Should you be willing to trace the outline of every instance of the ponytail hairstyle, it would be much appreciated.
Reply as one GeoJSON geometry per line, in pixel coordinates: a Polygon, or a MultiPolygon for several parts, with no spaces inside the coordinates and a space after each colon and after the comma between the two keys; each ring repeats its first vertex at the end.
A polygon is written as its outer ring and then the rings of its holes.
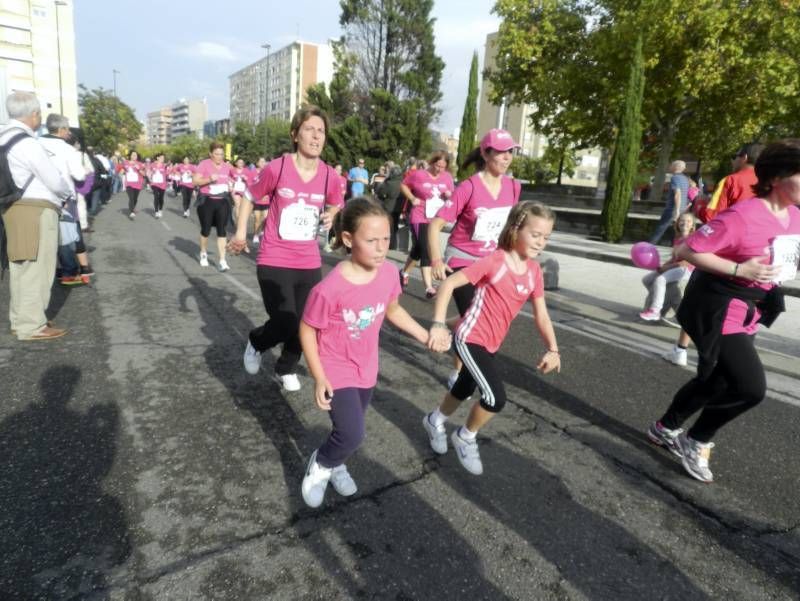
{"type": "Polygon", "coordinates": [[[542,203],[535,201],[522,201],[513,206],[510,212],[506,223],[499,237],[498,244],[498,248],[507,251],[511,251],[516,245],[518,230],[525,225],[529,217],[538,217],[555,223],[556,217],[554,211],[542,203]]]}
{"type": "Polygon", "coordinates": [[[476,172],[485,170],[486,162],[481,152],[480,145],[468,153],[461,165],[461,170],[466,170],[469,166],[474,164],[476,172]]]}
{"type": "Polygon", "coordinates": [[[372,216],[385,217],[388,221],[390,218],[388,212],[379,204],[365,196],[359,196],[348,201],[344,209],[338,212],[335,216],[333,226],[335,238],[331,248],[336,249],[345,247],[342,234],[346,232],[354,235],[358,229],[361,219],[365,217],[372,216]]]}

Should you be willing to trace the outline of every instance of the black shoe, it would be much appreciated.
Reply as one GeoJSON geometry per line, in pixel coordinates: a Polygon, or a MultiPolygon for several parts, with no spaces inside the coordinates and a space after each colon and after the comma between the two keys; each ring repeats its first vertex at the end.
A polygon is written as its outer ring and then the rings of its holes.
{"type": "Polygon", "coordinates": [[[91,265],[87,266],[80,266],[80,275],[92,276],[95,275],[95,272],[91,266],[91,265]]]}

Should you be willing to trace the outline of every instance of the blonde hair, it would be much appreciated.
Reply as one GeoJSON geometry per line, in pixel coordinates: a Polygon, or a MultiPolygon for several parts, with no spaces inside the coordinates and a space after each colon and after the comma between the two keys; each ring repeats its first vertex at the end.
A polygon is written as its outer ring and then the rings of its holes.
{"type": "Polygon", "coordinates": [[[682,218],[687,217],[691,219],[692,227],[690,233],[694,231],[696,227],[696,220],[694,215],[691,211],[687,211],[680,214],[677,218],[674,223],[674,230],[676,234],[680,234],[679,224],[682,218]]]}
{"type": "Polygon", "coordinates": [[[498,243],[498,247],[506,251],[511,251],[516,245],[518,230],[524,226],[529,217],[538,217],[555,223],[556,219],[556,215],[552,209],[542,203],[535,201],[522,201],[513,206],[510,212],[506,223],[499,237],[498,243]]]}

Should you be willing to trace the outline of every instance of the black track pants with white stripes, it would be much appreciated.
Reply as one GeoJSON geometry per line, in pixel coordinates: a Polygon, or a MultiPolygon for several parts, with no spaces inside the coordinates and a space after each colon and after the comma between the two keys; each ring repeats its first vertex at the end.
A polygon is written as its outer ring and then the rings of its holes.
{"type": "Polygon", "coordinates": [[[482,346],[476,344],[460,342],[456,338],[455,343],[456,351],[463,363],[457,379],[450,392],[453,397],[462,401],[470,397],[478,387],[481,392],[480,406],[487,411],[494,413],[500,412],[506,403],[506,395],[503,383],[496,370],[495,363],[495,354],[488,351],[482,346]]]}

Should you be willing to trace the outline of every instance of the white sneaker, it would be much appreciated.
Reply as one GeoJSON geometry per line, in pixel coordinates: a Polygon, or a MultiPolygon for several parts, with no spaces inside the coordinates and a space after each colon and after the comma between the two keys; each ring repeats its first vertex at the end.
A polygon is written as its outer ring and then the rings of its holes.
{"type": "Polygon", "coordinates": [[[447,386],[448,390],[451,390],[458,378],[459,374],[459,370],[454,370],[448,375],[447,386]]]}
{"type": "Polygon", "coordinates": [[[260,238],[257,234],[253,236],[252,240],[252,244],[257,247],[258,247],[260,242],[260,238]]]}
{"type": "Polygon", "coordinates": [[[201,267],[207,267],[209,266],[208,257],[207,253],[203,252],[201,252],[199,262],[201,267]]]}
{"type": "Polygon", "coordinates": [[[224,272],[229,270],[230,268],[225,259],[219,261],[218,268],[220,272],[224,272]]]}
{"type": "Polygon", "coordinates": [[[467,441],[460,437],[459,433],[460,428],[452,433],[451,438],[457,456],[461,464],[466,470],[475,475],[479,475],[483,473],[483,468],[478,448],[477,440],[471,441],[467,441]]]}
{"type": "Polygon", "coordinates": [[[676,365],[681,366],[687,366],[688,362],[688,354],[686,349],[682,349],[674,345],[671,350],[663,354],[662,358],[676,365]]]}
{"type": "Polygon", "coordinates": [[[301,385],[299,379],[296,374],[288,374],[282,375],[274,374],[274,378],[276,382],[280,384],[285,391],[292,392],[297,391],[301,389],[301,385]]]}
{"type": "Polygon", "coordinates": [[[713,482],[713,475],[709,467],[709,462],[711,450],[714,446],[714,443],[702,443],[691,438],[687,435],[682,433],[677,436],[677,441],[682,453],[681,457],[682,463],[687,472],[693,477],[703,482],[708,483],[713,482]]]}
{"type": "Polygon", "coordinates": [[[431,415],[430,413],[423,416],[423,425],[428,435],[430,444],[434,452],[441,455],[446,454],[447,450],[447,441],[446,430],[443,424],[437,427],[430,420],[431,415]]]}
{"type": "Polygon", "coordinates": [[[160,219],[162,214],[161,213],[160,211],[156,211],[155,213],[155,217],[156,219],[160,219]]]}
{"type": "Polygon", "coordinates": [[[314,508],[318,507],[322,504],[327,486],[332,474],[332,470],[321,466],[316,462],[317,450],[315,450],[310,457],[301,486],[302,497],[305,503],[310,507],[314,508]]]}
{"type": "Polygon", "coordinates": [[[357,492],[357,487],[354,481],[348,471],[346,465],[342,464],[332,469],[330,480],[336,492],[343,496],[351,496],[357,492]]]}
{"type": "Polygon", "coordinates": [[[255,349],[249,339],[243,356],[243,361],[245,369],[250,375],[255,375],[259,372],[261,365],[262,354],[255,349]]]}
{"type": "Polygon", "coordinates": [[[188,218],[190,216],[190,212],[191,211],[187,210],[183,212],[183,216],[184,218],[188,218]]]}
{"type": "Polygon", "coordinates": [[[134,218],[135,220],[136,214],[133,212],[131,212],[129,215],[129,219],[133,220],[134,218]]]}

